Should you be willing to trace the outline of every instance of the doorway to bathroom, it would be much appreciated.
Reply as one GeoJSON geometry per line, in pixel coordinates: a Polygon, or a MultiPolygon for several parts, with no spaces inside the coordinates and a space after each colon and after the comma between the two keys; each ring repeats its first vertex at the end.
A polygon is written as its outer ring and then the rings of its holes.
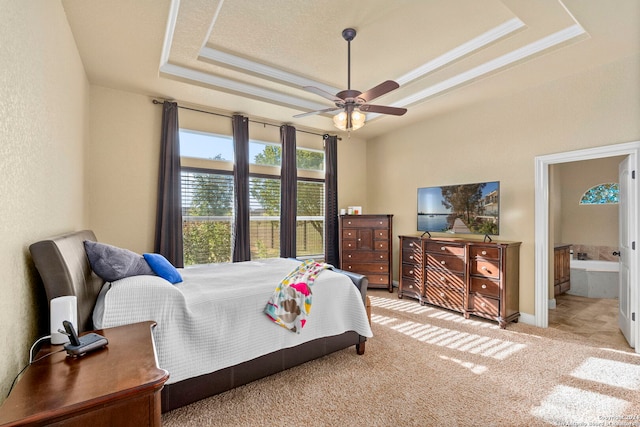
{"type": "Polygon", "coordinates": [[[585,340],[627,348],[626,341],[618,326],[619,296],[619,205],[618,200],[619,164],[628,156],[614,156],[594,159],[559,163],[550,166],[550,241],[554,246],[553,277],[554,291],[549,300],[549,327],[565,331],[583,337],[585,340]]]}
{"type": "Polygon", "coordinates": [[[552,186],[555,165],[568,164],[581,161],[619,157],[628,160],[628,170],[634,179],[624,180],[627,182],[624,193],[621,187],[621,199],[624,198],[626,208],[624,209],[619,221],[619,230],[625,229],[620,238],[621,251],[625,254],[620,259],[622,282],[628,284],[619,300],[618,319],[622,328],[627,328],[625,335],[631,346],[639,352],[639,346],[634,345],[638,340],[638,331],[634,318],[639,306],[638,285],[638,253],[635,249],[639,208],[638,203],[638,188],[634,173],[638,168],[638,161],[640,149],[640,141],[536,157],[535,162],[536,169],[535,220],[535,300],[535,320],[538,327],[549,327],[549,305],[555,303],[552,284],[553,276],[550,268],[553,264],[553,245],[556,234],[556,213],[553,209],[558,209],[558,204],[552,204],[557,195],[552,186]]]}

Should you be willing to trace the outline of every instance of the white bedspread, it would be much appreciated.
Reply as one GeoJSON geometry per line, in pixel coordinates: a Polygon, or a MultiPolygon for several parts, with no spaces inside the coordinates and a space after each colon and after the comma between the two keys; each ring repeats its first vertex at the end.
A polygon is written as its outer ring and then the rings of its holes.
{"type": "Polygon", "coordinates": [[[158,323],[153,332],[158,355],[159,366],[170,373],[168,384],[211,372],[243,362],[283,348],[287,348],[322,337],[336,335],[352,330],[363,336],[373,337],[360,292],[347,276],[328,270],[319,275],[312,288],[314,304],[302,334],[295,334],[277,325],[264,314],[264,309],[277,284],[300,262],[289,259],[278,258],[240,263],[216,264],[180,269],[184,282],[174,285],[156,276],[135,276],[106,284],[99,298],[93,318],[95,327],[100,329],[149,320],[158,323]]]}

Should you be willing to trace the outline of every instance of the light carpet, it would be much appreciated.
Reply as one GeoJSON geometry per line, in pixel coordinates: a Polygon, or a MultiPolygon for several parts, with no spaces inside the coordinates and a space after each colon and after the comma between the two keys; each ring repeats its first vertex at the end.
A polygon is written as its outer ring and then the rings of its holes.
{"type": "Polygon", "coordinates": [[[368,340],[365,354],[359,357],[352,347],[165,414],[162,418],[164,427],[190,426],[450,426],[640,426],[640,357],[628,347],[610,348],[594,343],[585,343],[581,337],[553,329],[543,329],[519,323],[500,329],[495,323],[475,318],[465,319],[462,315],[415,302],[384,291],[371,290],[373,338],[368,340]]]}

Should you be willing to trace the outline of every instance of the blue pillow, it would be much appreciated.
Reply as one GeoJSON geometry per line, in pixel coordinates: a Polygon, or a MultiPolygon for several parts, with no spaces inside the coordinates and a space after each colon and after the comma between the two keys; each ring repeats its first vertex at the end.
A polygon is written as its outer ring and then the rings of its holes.
{"type": "Polygon", "coordinates": [[[181,283],[183,280],[180,274],[177,270],[165,257],[160,254],[150,253],[144,253],[143,256],[153,271],[159,276],[163,278],[173,284],[181,283]]]}

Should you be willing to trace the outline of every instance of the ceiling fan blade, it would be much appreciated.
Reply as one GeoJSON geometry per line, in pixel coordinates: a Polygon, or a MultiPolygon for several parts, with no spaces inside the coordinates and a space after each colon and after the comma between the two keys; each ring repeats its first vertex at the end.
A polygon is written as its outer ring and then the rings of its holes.
{"type": "Polygon", "coordinates": [[[376,98],[394,90],[400,87],[398,83],[391,80],[387,80],[372,88],[358,96],[358,98],[363,99],[366,103],[376,98]]]}
{"type": "Polygon", "coordinates": [[[331,94],[323,90],[313,86],[304,86],[303,89],[310,92],[314,93],[325,98],[334,102],[343,102],[343,99],[340,98],[333,94],[331,94]]]}
{"type": "Polygon", "coordinates": [[[319,114],[330,112],[343,109],[341,108],[343,107],[332,107],[324,109],[310,112],[298,114],[293,116],[295,118],[307,117],[308,116],[319,114]]]}
{"type": "Polygon", "coordinates": [[[360,111],[375,113],[394,115],[399,116],[403,115],[407,112],[407,108],[401,108],[386,106],[366,104],[359,106],[360,111]]]}

